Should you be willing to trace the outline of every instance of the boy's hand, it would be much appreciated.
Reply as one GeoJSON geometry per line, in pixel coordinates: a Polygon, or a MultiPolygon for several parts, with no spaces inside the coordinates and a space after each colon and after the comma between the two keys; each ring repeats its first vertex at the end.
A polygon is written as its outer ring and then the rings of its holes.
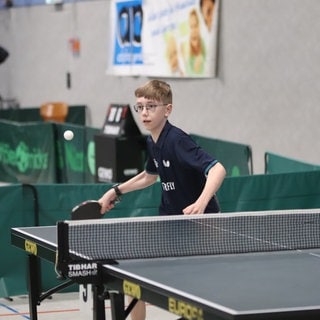
{"type": "Polygon", "coordinates": [[[117,197],[113,189],[111,189],[107,191],[98,201],[101,206],[101,210],[100,213],[103,214],[109,211],[115,207],[115,204],[117,197]]]}
{"type": "Polygon", "coordinates": [[[183,209],[183,213],[184,215],[199,214],[203,214],[206,206],[203,206],[196,203],[198,202],[196,202],[192,204],[183,209]]]}

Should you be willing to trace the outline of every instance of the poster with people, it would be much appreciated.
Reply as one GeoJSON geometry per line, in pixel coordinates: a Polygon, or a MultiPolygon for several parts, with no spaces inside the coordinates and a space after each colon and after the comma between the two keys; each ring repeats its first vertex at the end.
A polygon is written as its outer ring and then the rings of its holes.
{"type": "Polygon", "coordinates": [[[216,76],[217,53],[218,38],[219,6],[219,0],[111,0],[111,43],[112,47],[107,72],[109,74],[127,76],[142,76],[183,78],[212,78],[216,76]]]}

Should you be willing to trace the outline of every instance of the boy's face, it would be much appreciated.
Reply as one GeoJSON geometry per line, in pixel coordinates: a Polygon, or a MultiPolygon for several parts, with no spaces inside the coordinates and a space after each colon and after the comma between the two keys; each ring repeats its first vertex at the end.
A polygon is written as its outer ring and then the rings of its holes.
{"type": "Polygon", "coordinates": [[[145,97],[139,97],[136,101],[136,105],[139,106],[139,112],[138,110],[140,121],[144,125],[145,129],[151,132],[151,134],[156,133],[154,134],[160,133],[162,129],[165,124],[168,117],[171,112],[172,108],[172,104],[165,104],[160,101],[153,100],[144,98],[145,97]]]}

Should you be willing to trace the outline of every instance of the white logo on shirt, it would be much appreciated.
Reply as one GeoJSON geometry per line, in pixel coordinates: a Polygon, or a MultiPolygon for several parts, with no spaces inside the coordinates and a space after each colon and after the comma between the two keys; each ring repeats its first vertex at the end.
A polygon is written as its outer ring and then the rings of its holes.
{"type": "Polygon", "coordinates": [[[163,160],[163,164],[165,168],[166,167],[169,168],[170,166],[170,161],[168,160],[163,160]]]}
{"type": "Polygon", "coordinates": [[[164,191],[168,191],[175,190],[175,186],[174,182],[168,182],[166,183],[161,183],[162,187],[162,188],[164,191]]]}
{"type": "Polygon", "coordinates": [[[158,168],[159,167],[158,163],[156,159],[153,159],[155,167],[158,168]]]}

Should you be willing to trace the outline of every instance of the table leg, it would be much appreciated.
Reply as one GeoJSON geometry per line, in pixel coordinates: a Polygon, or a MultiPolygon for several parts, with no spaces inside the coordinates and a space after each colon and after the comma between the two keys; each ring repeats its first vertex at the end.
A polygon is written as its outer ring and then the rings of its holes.
{"type": "Polygon", "coordinates": [[[93,320],[105,320],[105,304],[103,296],[104,292],[104,286],[95,285],[94,284],[92,288],[93,292],[93,320]]]}
{"type": "Polygon", "coordinates": [[[29,297],[29,305],[30,319],[33,320],[37,320],[37,306],[39,302],[40,290],[40,268],[39,264],[40,262],[38,257],[32,254],[28,255],[28,276],[27,274],[29,297]]]}
{"type": "Polygon", "coordinates": [[[124,296],[122,293],[114,292],[110,291],[112,292],[109,292],[110,297],[111,311],[111,319],[114,320],[124,320],[126,319],[125,300],[124,296]]]}

